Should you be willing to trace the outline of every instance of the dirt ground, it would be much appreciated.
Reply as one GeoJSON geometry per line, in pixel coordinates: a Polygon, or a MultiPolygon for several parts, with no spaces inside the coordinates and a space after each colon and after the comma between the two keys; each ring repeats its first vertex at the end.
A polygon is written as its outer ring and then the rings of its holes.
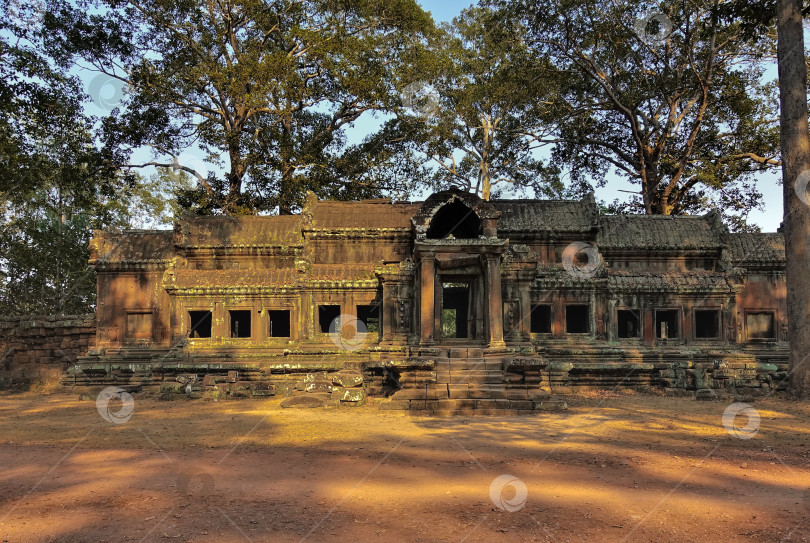
{"type": "Polygon", "coordinates": [[[669,541],[808,541],[810,537],[810,405],[772,399],[754,402],[751,410],[722,422],[728,403],[638,395],[596,394],[568,399],[569,411],[505,418],[417,418],[406,413],[379,410],[375,402],[360,408],[282,410],[280,400],[166,401],[134,397],[131,418],[108,422],[100,413],[127,414],[128,405],[115,398],[102,413],[94,400],[79,400],[73,395],[0,394],[0,543],[58,542],[228,542],[463,541],[468,542],[669,541]]]}

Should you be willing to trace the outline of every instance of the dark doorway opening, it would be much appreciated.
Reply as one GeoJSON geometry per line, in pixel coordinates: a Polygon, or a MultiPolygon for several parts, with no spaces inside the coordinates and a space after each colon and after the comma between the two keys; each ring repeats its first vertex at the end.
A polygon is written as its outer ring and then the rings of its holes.
{"type": "Polygon", "coordinates": [[[268,313],[269,328],[268,333],[269,337],[290,337],[291,333],[291,329],[290,310],[269,310],[268,313]]]}
{"type": "Polygon", "coordinates": [[[655,312],[656,318],[656,322],[655,326],[656,330],[656,337],[659,339],[671,339],[680,337],[679,322],[679,312],[676,308],[671,310],[658,310],[655,312]]]}
{"type": "Polygon", "coordinates": [[[537,333],[546,334],[551,333],[551,305],[538,305],[533,307],[531,312],[530,333],[537,333]]]}
{"type": "Polygon", "coordinates": [[[705,339],[716,339],[720,337],[720,312],[717,310],[695,310],[695,337],[705,339]]]}
{"type": "Polygon", "coordinates": [[[251,311],[247,310],[229,310],[230,318],[230,329],[232,338],[247,338],[251,337],[251,311]]]}
{"type": "Polygon", "coordinates": [[[640,315],[637,310],[628,310],[617,310],[618,338],[638,338],[641,336],[640,315]]]}
{"type": "Polygon", "coordinates": [[[571,334],[583,334],[588,333],[590,329],[589,324],[590,317],[589,312],[589,306],[577,304],[578,305],[566,305],[566,333],[571,334]]]}
{"type": "Polygon", "coordinates": [[[212,312],[203,310],[204,311],[189,311],[190,325],[190,330],[189,337],[194,338],[210,338],[212,335],[212,312]]]}
{"type": "Polygon", "coordinates": [[[444,283],[442,290],[442,306],[441,323],[442,337],[449,338],[468,338],[469,296],[469,284],[463,283],[444,283]]]}
{"type": "Polygon", "coordinates": [[[341,309],[340,305],[322,305],[318,307],[318,314],[319,328],[321,333],[339,333],[341,326],[339,320],[341,309]]]}
{"type": "Polygon", "coordinates": [[[454,201],[440,208],[431,220],[427,233],[427,238],[434,239],[442,239],[451,237],[458,239],[473,239],[478,237],[482,232],[481,223],[478,217],[474,211],[460,201],[454,201]]]}

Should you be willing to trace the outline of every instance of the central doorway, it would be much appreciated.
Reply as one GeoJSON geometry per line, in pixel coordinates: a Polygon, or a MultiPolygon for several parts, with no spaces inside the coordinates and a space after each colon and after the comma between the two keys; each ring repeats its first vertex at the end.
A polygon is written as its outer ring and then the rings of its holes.
{"type": "Polygon", "coordinates": [[[451,282],[446,282],[442,284],[441,317],[441,334],[443,338],[469,338],[469,325],[470,287],[469,283],[451,282]]]}

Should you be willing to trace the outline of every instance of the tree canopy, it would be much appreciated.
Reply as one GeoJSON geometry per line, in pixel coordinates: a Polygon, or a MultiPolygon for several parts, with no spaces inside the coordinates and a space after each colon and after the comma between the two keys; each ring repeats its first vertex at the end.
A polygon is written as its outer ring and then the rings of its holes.
{"type": "Polygon", "coordinates": [[[378,195],[386,187],[345,178],[343,156],[350,151],[344,129],[367,112],[387,110],[417,65],[424,36],[433,28],[432,19],[412,0],[369,0],[345,2],[326,0],[241,0],[218,2],[153,0],[124,2],[100,1],[94,11],[64,2],[57,16],[49,19],[51,49],[65,60],[80,57],[101,72],[127,85],[127,98],[120,109],[113,110],[105,125],[105,142],[112,148],[128,152],[143,145],[153,148],[155,159],[147,164],[170,166],[188,171],[199,180],[199,191],[185,195],[185,203],[206,212],[249,213],[276,209],[287,214],[299,207],[308,189],[323,197],[344,198],[378,195]],[[182,162],[182,153],[198,149],[213,166],[207,173],[182,162]],[[223,169],[224,176],[215,175],[215,166],[223,169]]]}
{"type": "Polygon", "coordinates": [[[499,23],[499,14],[489,7],[472,7],[465,10],[450,23],[443,25],[439,39],[431,43],[430,50],[434,56],[433,71],[424,73],[423,79],[403,96],[406,114],[391,121],[388,127],[400,129],[403,138],[419,142],[407,159],[411,162],[423,162],[433,186],[452,186],[477,193],[488,201],[495,191],[507,188],[519,191],[531,190],[534,196],[558,196],[563,189],[557,168],[550,167],[537,153],[551,126],[548,93],[553,91],[540,81],[548,69],[547,62],[533,58],[522,44],[514,41],[499,23]]]}
{"type": "Polygon", "coordinates": [[[553,159],[566,166],[575,183],[590,180],[601,186],[608,172],[615,172],[639,187],[629,207],[650,214],[692,213],[712,207],[721,207],[737,227],[743,226],[747,212],[761,199],[754,185],[754,173],[779,166],[778,123],[773,84],[763,83],[765,42],[745,39],[742,22],[723,16],[719,2],[707,0],[683,2],[595,2],[588,0],[556,0],[541,3],[533,0],[495,1],[512,33],[513,40],[530,49],[536,57],[549,59],[558,74],[543,81],[557,85],[552,108],[555,112],[553,136],[545,140],[553,146],[553,159]]]}

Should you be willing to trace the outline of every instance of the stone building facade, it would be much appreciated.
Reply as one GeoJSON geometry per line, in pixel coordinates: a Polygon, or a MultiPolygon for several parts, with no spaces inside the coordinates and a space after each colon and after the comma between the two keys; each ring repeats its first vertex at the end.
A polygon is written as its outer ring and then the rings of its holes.
{"type": "Polygon", "coordinates": [[[79,386],[114,384],[207,396],[285,394],[326,401],[360,401],[367,395],[384,397],[390,407],[449,410],[535,409],[549,404],[549,395],[568,392],[578,387],[650,387],[670,391],[689,390],[708,397],[723,391],[764,392],[782,387],[787,363],[784,250],[782,234],[729,234],[716,214],[688,217],[600,215],[595,201],[513,200],[483,201],[467,192],[447,191],[433,194],[423,202],[360,201],[354,202],[319,201],[310,194],[301,215],[266,217],[196,217],[178,220],[173,231],[98,232],[92,243],[92,263],[98,273],[97,346],[73,365],[64,379],[79,386]]]}

